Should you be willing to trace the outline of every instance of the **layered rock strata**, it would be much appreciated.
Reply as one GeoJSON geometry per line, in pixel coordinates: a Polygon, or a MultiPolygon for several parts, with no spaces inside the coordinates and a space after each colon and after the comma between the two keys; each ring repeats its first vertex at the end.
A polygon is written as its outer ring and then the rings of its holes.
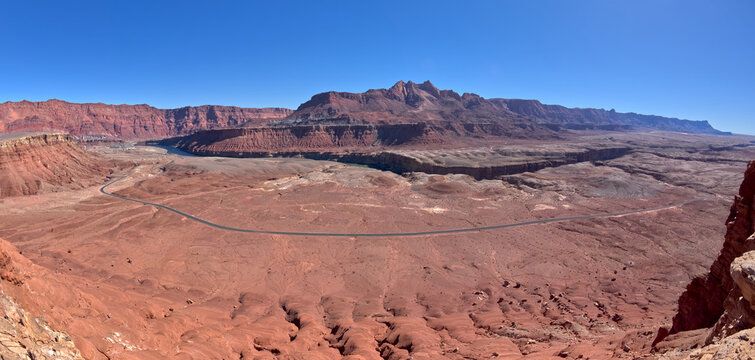
{"type": "Polygon", "coordinates": [[[57,100],[49,100],[41,102],[22,101],[18,102],[7,102],[0,104],[0,132],[39,131],[62,131],[85,138],[106,139],[114,138],[129,139],[149,139],[188,134],[198,130],[233,127],[248,125],[263,125],[273,120],[282,118],[290,114],[291,110],[283,108],[245,108],[230,106],[207,105],[194,107],[190,106],[174,109],[160,109],[147,105],[111,105],[99,103],[73,103],[57,100]]]}
{"type": "Polygon", "coordinates": [[[70,189],[82,188],[97,183],[102,182],[116,164],[111,161],[105,160],[81,148],[70,135],[59,133],[23,133],[0,135],[0,198],[4,197],[35,194],[41,191],[65,188],[70,189]]]}
{"type": "Polygon", "coordinates": [[[359,164],[397,173],[420,172],[435,174],[466,174],[478,179],[491,179],[506,175],[535,171],[545,168],[581,162],[613,159],[627,154],[631,149],[625,146],[555,146],[551,149],[535,149],[524,151],[515,148],[425,150],[399,150],[404,145],[424,144],[428,145],[444,143],[437,131],[427,124],[401,124],[376,126],[363,125],[301,126],[278,128],[235,129],[203,131],[188,136],[157,142],[197,155],[235,157],[300,157],[317,160],[327,160],[359,164]]]}

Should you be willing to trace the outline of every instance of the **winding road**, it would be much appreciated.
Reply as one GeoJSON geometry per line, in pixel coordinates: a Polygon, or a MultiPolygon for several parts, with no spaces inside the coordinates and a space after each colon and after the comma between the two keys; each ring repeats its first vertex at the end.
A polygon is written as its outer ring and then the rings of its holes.
{"type": "Polygon", "coordinates": [[[485,231],[539,224],[552,223],[586,219],[613,217],[645,213],[680,207],[693,202],[704,200],[705,198],[696,198],[679,203],[655,208],[619,212],[556,218],[536,220],[514,223],[477,227],[415,232],[379,233],[335,233],[313,232],[300,232],[265,230],[236,228],[215,223],[205,220],[171,207],[164,205],[131,198],[107,192],[106,188],[126,178],[122,177],[103,185],[99,190],[102,194],[119,199],[129,201],[162,209],[172,212],[194,221],[216,228],[229,231],[258,234],[321,237],[403,237],[450,234],[485,231]]]}

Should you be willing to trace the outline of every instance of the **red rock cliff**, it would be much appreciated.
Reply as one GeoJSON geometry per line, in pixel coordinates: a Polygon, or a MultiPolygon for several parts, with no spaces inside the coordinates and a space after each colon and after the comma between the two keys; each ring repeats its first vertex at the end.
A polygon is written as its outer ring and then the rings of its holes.
{"type": "Polygon", "coordinates": [[[99,103],[76,104],[58,100],[49,100],[42,102],[7,102],[0,104],[0,132],[33,131],[65,131],[77,136],[90,135],[101,135],[131,139],[147,139],[188,134],[194,131],[217,128],[235,127],[245,125],[265,125],[271,120],[282,118],[290,114],[291,110],[283,108],[246,108],[210,105],[172,109],[159,109],[146,105],[110,105],[99,103]]]}
{"type": "Polygon", "coordinates": [[[708,274],[693,279],[679,299],[679,309],[677,314],[674,318],[671,333],[710,327],[717,323],[724,311],[726,298],[734,289],[735,285],[730,272],[732,261],[750,250],[755,250],[755,237],[753,233],[753,224],[755,220],[755,161],[751,161],[749,165],[739,192],[736,197],[729,216],[726,222],[727,231],[721,253],[712,265],[708,274]]]}

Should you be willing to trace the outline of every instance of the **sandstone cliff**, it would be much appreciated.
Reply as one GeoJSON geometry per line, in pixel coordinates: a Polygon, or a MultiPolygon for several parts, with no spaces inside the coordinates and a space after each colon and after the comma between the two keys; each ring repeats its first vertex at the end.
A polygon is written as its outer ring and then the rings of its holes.
{"type": "Polygon", "coordinates": [[[291,113],[291,110],[282,108],[246,108],[209,105],[194,107],[184,107],[176,109],[160,109],[145,105],[110,105],[99,103],[78,104],[57,100],[49,100],[42,102],[7,102],[0,104],[0,132],[35,131],[65,131],[77,136],[95,136],[116,137],[126,139],[148,139],[187,134],[199,130],[218,128],[235,127],[243,125],[263,125],[274,119],[280,119],[291,113]]]}
{"type": "Polygon", "coordinates": [[[723,302],[735,286],[730,273],[730,267],[733,260],[749,250],[755,249],[755,238],[753,238],[753,216],[755,216],[754,202],[755,190],[755,162],[751,162],[748,167],[743,182],[732,206],[729,217],[726,221],[727,232],[721,253],[711,267],[709,273],[704,276],[693,279],[679,300],[679,312],[674,318],[671,333],[713,326],[724,311],[723,302]]]}
{"type": "MultiPolygon", "coordinates": [[[[727,231],[721,252],[706,275],[693,279],[679,299],[679,309],[673,320],[673,324],[668,334],[679,334],[671,337],[679,338],[684,332],[699,333],[693,337],[695,345],[708,345],[709,346],[688,355],[689,358],[736,358],[749,359],[755,356],[754,337],[755,333],[751,330],[755,324],[755,250],[755,236],[753,226],[755,218],[755,161],[750,162],[743,181],[726,223],[727,231]]],[[[661,328],[656,342],[662,341],[668,333],[661,328]]]]}

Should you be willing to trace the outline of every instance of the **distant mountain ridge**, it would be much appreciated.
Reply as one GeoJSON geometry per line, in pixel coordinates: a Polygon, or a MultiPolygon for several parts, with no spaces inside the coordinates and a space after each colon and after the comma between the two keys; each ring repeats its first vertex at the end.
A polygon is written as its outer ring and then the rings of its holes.
{"type": "Polygon", "coordinates": [[[525,123],[533,123],[547,125],[556,125],[568,128],[585,129],[604,127],[618,127],[715,134],[725,134],[713,128],[707,121],[696,121],[632,113],[620,113],[610,110],[583,108],[568,108],[558,105],[545,105],[536,100],[506,99],[496,98],[486,99],[478,95],[470,93],[459,94],[451,90],[439,90],[429,81],[420,84],[400,81],[388,89],[373,89],[363,93],[327,92],[315,95],[283,120],[276,122],[280,124],[350,123],[389,124],[407,122],[424,122],[433,123],[454,122],[469,123],[490,122],[509,125],[525,123]]]}
{"type": "Polygon", "coordinates": [[[515,113],[531,117],[545,122],[577,128],[581,125],[593,125],[597,126],[608,125],[618,125],[661,130],[696,133],[723,134],[729,134],[715,129],[706,121],[699,121],[665,117],[654,115],[646,115],[634,113],[620,113],[613,110],[609,110],[590,108],[569,108],[559,105],[546,105],[537,100],[507,99],[494,98],[489,100],[515,113]]]}
{"type": "Polygon", "coordinates": [[[461,95],[451,90],[440,90],[428,81],[421,84],[399,81],[389,89],[372,89],[363,93],[327,92],[315,95],[279,123],[303,123],[307,124],[328,122],[383,124],[418,122],[436,123],[441,122],[452,122],[473,123],[488,122],[511,123],[532,121],[525,116],[522,116],[499,106],[475,94],[466,93],[461,95]]]}
{"type": "Polygon", "coordinates": [[[225,128],[306,125],[371,125],[426,124],[434,128],[464,136],[471,135],[470,129],[483,127],[503,136],[522,138],[547,138],[564,129],[583,130],[657,130],[712,134],[728,134],[715,129],[707,122],[586,108],[568,108],[557,105],[545,105],[536,100],[486,98],[470,93],[459,94],[451,90],[440,90],[429,81],[419,83],[399,81],[387,89],[374,89],[361,93],[337,92],[333,91],[317,94],[294,110],[282,108],[248,108],[212,105],[190,106],[174,109],[160,109],[147,105],[110,105],[99,103],[71,103],[59,100],[7,102],[0,104],[0,132],[62,130],[77,136],[100,136],[127,139],[151,139],[190,134],[198,131],[225,128]]]}

